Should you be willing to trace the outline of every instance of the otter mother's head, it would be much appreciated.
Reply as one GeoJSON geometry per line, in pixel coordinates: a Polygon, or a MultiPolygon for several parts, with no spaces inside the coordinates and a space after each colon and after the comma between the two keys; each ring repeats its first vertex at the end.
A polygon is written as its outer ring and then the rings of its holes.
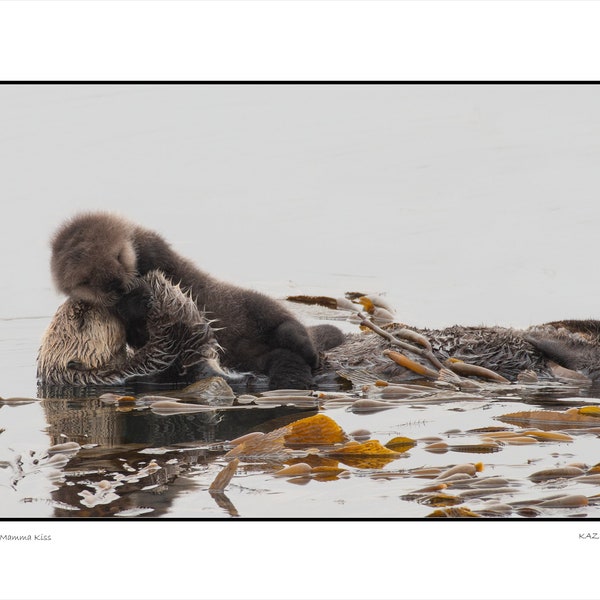
{"type": "Polygon", "coordinates": [[[98,306],[110,306],[115,304],[131,285],[137,273],[137,262],[133,236],[134,225],[119,217],[106,213],[85,213],[77,216],[63,224],[55,234],[52,240],[51,270],[54,281],[60,291],[73,299],[80,300],[98,306]]]}

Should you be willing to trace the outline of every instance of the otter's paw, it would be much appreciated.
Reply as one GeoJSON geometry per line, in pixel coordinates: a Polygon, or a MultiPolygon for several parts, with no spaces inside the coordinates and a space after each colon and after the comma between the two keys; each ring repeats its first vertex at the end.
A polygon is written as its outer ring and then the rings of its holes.
{"type": "Polygon", "coordinates": [[[310,367],[315,368],[319,367],[319,356],[314,344],[307,330],[302,324],[295,320],[289,319],[280,324],[275,331],[272,347],[283,350],[287,350],[300,356],[310,367]]]}
{"type": "Polygon", "coordinates": [[[147,324],[148,313],[151,303],[151,293],[148,287],[144,285],[140,285],[121,297],[116,306],[116,310],[118,315],[124,324],[126,332],[126,340],[129,345],[135,348],[141,348],[149,341],[149,334],[147,324]]]}
{"type": "Polygon", "coordinates": [[[269,389],[311,389],[313,385],[313,377],[311,368],[302,357],[297,354],[284,349],[280,349],[270,352],[267,362],[267,374],[269,377],[269,389]]]}

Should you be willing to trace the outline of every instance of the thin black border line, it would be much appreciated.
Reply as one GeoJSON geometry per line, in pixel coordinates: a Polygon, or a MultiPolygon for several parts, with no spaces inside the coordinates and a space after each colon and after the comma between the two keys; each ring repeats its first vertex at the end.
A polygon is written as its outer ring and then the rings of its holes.
{"type": "MultiPolygon", "coordinates": [[[[526,524],[538,522],[599,522],[600,517],[534,517],[530,518],[522,517],[441,518],[427,517],[334,517],[209,517],[120,517],[114,516],[81,518],[74,515],[73,517],[0,517],[0,522],[18,523],[59,522],[87,523],[98,522],[141,522],[145,523],[194,522],[344,522],[376,522],[380,523],[397,522],[454,522],[493,523],[516,522],[526,524]]],[[[214,80],[0,80],[0,85],[199,85],[381,85],[562,85],[599,85],[600,80],[408,80],[230,80],[214,80]]]]}
{"type": "Polygon", "coordinates": [[[366,85],[459,85],[596,85],[600,84],[600,80],[554,80],[550,79],[538,80],[485,79],[461,80],[444,79],[434,80],[420,80],[416,79],[404,80],[371,80],[367,79],[319,80],[284,80],[243,79],[235,80],[196,79],[184,80],[153,79],[143,80],[108,80],[82,79],[50,80],[52,79],[0,80],[0,85],[123,85],[227,85],[366,85]]]}

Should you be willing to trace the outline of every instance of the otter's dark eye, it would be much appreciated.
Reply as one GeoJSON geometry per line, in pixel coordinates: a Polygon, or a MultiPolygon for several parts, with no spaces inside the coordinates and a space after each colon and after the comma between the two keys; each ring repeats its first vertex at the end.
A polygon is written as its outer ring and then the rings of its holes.
{"type": "Polygon", "coordinates": [[[86,287],[90,285],[91,281],[90,279],[83,279],[85,280],[81,280],[79,283],[80,286],[84,286],[86,287]]]}

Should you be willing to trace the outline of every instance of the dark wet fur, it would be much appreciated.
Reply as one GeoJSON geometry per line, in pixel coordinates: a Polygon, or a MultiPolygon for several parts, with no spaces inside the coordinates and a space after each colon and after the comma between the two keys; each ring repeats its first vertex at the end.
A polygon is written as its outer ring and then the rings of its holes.
{"type": "MultiPolygon", "coordinates": [[[[437,330],[410,328],[425,336],[431,342],[434,353],[442,362],[451,356],[468,363],[490,369],[512,381],[516,380],[521,371],[531,370],[542,376],[552,377],[551,367],[554,362],[566,368],[580,372],[593,380],[600,379],[600,321],[585,321],[569,320],[549,323],[524,330],[496,327],[472,327],[454,326],[437,330]]],[[[327,352],[321,373],[331,370],[342,370],[363,369],[380,378],[392,381],[418,377],[382,355],[384,349],[396,349],[422,362],[424,361],[392,345],[380,336],[373,333],[348,335],[343,344],[327,352]]],[[[400,329],[399,325],[388,328],[390,333],[400,329]]]]}
{"type": "MultiPolygon", "coordinates": [[[[123,269],[118,256],[128,256],[127,248],[134,248],[137,274],[142,276],[152,270],[159,269],[170,279],[191,293],[201,311],[205,311],[208,318],[213,320],[216,338],[223,349],[222,362],[225,366],[238,371],[249,371],[267,374],[272,379],[271,387],[277,387],[284,378],[289,377],[301,387],[312,387],[310,374],[319,364],[318,349],[307,329],[281,304],[265,295],[220,281],[198,269],[192,262],[176,253],[159,234],[142,228],[113,215],[99,213],[77,217],[68,222],[55,237],[53,248],[53,273],[60,289],[68,294],[78,293],[86,296],[91,303],[93,297],[110,302],[114,297],[114,288],[131,282],[130,272],[123,269]],[[115,250],[106,250],[107,236],[115,250]],[[86,285],[95,287],[88,292],[86,285]]],[[[135,343],[144,339],[140,319],[125,301],[120,310],[126,318],[133,312],[133,325],[127,324],[128,335],[135,343]]]]}
{"type": "Polygon", "coordinates": [[[337,327],[327,324],[319,324],[308,328],[309,333],[317,350],[321,352],[328,350],[340,345],[345,341],[346,337],[342,331],[337,327]]]}
{"type": "Polygon", "coordinates": [[[594,320],[564,320],[533,327],[526,332],[525,339],[539,352],[549,359],[566,368],[580,372],[595,380],[600,379],[600,321],[594,320]]]}
{"type": "Polygon", "coordinates": [[[115,307],[116,313],[125,328],[126,338],[127,344],[133,348],[141,348],[149,341],[148,312],[151,304],[152,292],[148,285],[142,278],[138,278],[140,283],[131,291],[123,295],[118,301],[115,307]]]}

